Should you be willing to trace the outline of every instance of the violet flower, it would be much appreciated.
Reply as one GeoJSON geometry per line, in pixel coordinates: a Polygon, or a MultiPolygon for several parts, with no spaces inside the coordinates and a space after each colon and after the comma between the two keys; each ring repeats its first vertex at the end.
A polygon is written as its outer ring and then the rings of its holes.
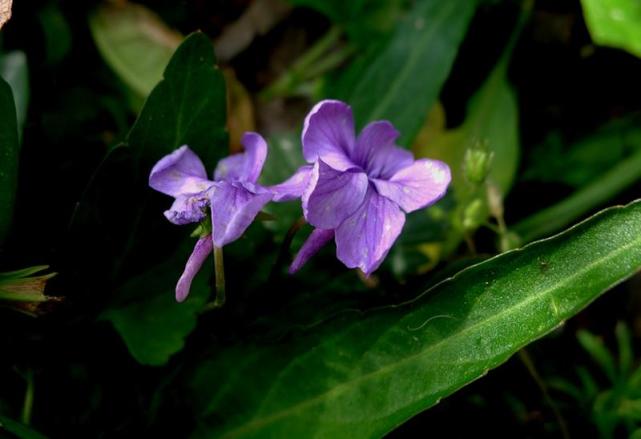
{"type": "Polygon", "coordinates": [[[211,223],[212,233],[200,238],[196,244],[176,288],[176,299],[179,303],[186,299],[193,279],[205,260],[215,247],[219,248],[239,238],[249,226],[265,204],[272,199],[272,193],[256,183],[262,169],[267,153],[267,144],[259,134],[250,132],[243,135],[242,142],[246,152],[232,155],[220,161],[215,169],[213,181],[208,179],[204,165],[195,153],[185,145],[164,157],[153,167],[149,179],[149,184],[153,189],[176,198],[171,207],[164,213],[168,220],[177,225],[200,222],[206,219],[209,207],[211,214],[211,223]]]}
{"type": "Polygon", "coordinates": [[[414,160],[412,153],[395,145],[399,133],[389,121],[370,122],[356,138],[351,108],[343,102],[327,99],[317,104],[306,117],[302,134],[303,156],[310,165],[301,167],[288,181],[270,188],[274,193],[274,201],[284,201],[302,197],[303,215],[315,228],[298,253],[290,268],[290,272],[295,272],[328,241],[335,238],[338,259],[350,268],[359,268],[367,275],[378,268],[402,230],[406,214],[432,204],[444,195],[451,179],[450,168],[441,161],[426,159],[414,160]]]}

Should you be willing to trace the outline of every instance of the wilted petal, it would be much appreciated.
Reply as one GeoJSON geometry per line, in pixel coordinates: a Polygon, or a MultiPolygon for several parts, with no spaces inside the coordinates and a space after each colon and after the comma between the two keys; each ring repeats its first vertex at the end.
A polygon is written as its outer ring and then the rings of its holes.
{"type": "Polygon", "coordinates": [[[248,132],[243,135],[241,142],[245,151],[242,153],[232,155],[219,161],[214,173],[214,179],[217,181],[223,180],[232,181],[245,181],[255,183],[259,176],[265,161],[267,154],[267,144],[263,138],[259,134],[252,132],[248,132]]]}
{"type": "Polygon", "coordinates": [[[350,217],[343,222],[336,230],[337,257],[349,268],[360,268],[364,273],[369,274],[378,268],[402,230],[406,217],[397,204],[377,194],[374,189],[369,189],[362,206],[350,217]]]}
{"type": "Polygon", "coordinates": [[[450,170],[447,164],[437,160],[421,159],[395,173],[389,180],[372,180],[379,194],[397,203],[404,211],[408,213],[427,206],[437,201],[444,195],[451,180],[450,170]]]}
{"type": "Polygon", "coordinates": [[[297,271],[315,254],[328,242],[334,237],[334,230],[328,230],[315,228],[312,232],[298,252],[294,260],[290,266],[289,271],[290,274],[297,271]]]}
{"type": "Polygon", "coordinates": [[[165,217],[171,222],[178,225],[182,225],[202,221],[206,216],[206,209],[209,204],[209,197],[208,190],[197,194],[180,195],[176,198],[170,209],[164,212],[165,217]]]}
{"type": "Polygon", "coordinates": [[[195,153],[185,145],[174,151],[157,162],[150,173],[149,182],[150,187],[162,193],[175,197],[180,195],[198,193],[207,189],[211,183],[207,178],[206,171],[201,161],[195,153]]]}
{"type": "Polygon", "coordinates": [[[345,103],[334,100],[324,100],[315,105],[305,119],[302,135],[303,155],[310,164],[321,159],[334,169],[341,170],[349,169],[354,166],[349,157],[354,145],[355,140],[353,115],[350,107],[345,103]]]}
{"type": "Polygon", "coordinates": [[[316,227],[323,229],[333,229],[337,227],[348,217],[359,208],[362,203],[369,184],[367,176],[363,171],[337,171],[319,160],[315,165],[308,190],[303,194],[302,201],[304,215],[308,222],[316,227]]]}
{"type": "Polygon", "coordinates": [[[289,201],[300,198],[304,193],[310,182],[313,166],[307,165],[300,168],[288,179],[285,182],[272,186],[265,187],[274,194],[273,201],[279,202],[284,201],[289,201]]]}
{"type": "Polygon", "coordinates": [[[191,285],[194,278],[213,249],[213,244],[211,235],[208,235],[198,240],[186,264],[184,271],[179,280],[176,287],[176,300],[179,302],[183,302],[186,298],[188,296],[191,285]]]}
{"type": "Polygon", "coordinates": [[[215,187],[210,198],[212,217],[213,240],[215,247],[221,247],[239,238],[250,225],[266,203],[272,199],[272,193],[259,186],[247,183],[221,181],[215,183],[215,187]]]}

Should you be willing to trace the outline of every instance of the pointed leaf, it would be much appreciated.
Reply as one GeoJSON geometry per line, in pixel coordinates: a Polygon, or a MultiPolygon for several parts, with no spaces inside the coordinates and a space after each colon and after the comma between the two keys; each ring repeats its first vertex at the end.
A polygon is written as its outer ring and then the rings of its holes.
{"type": "Polygon", "coordinates": [[[13,207],[17,183],[19,148],[19,141],[17,123],[16,110],[12,91],[10,86],[4,79],[0,78],[0,207],[0,243],[3,241],[9,229],[13,215],[13,207]]]}
{"type": "Polygon", "coordinates": [[[428,111],[432,107],[449,72],[476,7],[476,0],[421,0],[416,2],[406,18],[400,22],[382,49],[370,51],[368,55],[356,61],[338,85],[337,95],[352,105],[357,123],[361,127],[368,122],[381,119],[390,120],[401,133],[399,144],[408,147],[419,129],[428,111]]]}
{"type": "Polygon", "coordinates": [[[378,437],[499,365],[524,346],[551,331],[611,287],[635,273],[641,266],[641,205],[641,201],[622,207],[609,209],[559,235],[498,256],[464,270],[408,303],[365,312],[346,312],[334,319],[282,340],[270,342],[248,341],[218,352],[212,360],[201,364],[195,374],[193,388],[203,418],[197,435],[204,437],[378,437]]]}

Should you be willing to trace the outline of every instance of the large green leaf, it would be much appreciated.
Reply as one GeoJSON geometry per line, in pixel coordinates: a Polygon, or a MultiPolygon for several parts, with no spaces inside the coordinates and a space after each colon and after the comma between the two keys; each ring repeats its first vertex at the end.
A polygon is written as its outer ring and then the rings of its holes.
{"type": "Polygon", "coordinates": [[[405,18],[401,21],[383,48],[370,52],[366,57],[359,60],[347,71],[338,87],[337,94],[352,105],[358,126],[380,118],[390,120],[401,132],[400,144],[408,146],[418,131],[428,111],[436,101],[442,85],[447,77],[476,6],[476,0],[419,0],[405,18]]]}
{"type": "Polygon", "coordinates": [[[212,359],[199,365],[193,380],[193,389],[202,419],[197,437],[378,437],[499,365],[524,346],[550,332],[610,288],[635,273],[641,266],[641,200],[624,207],[611,208],[555,237],[498,256],[463,270],[407,303],[363,312],[345,312],[341,316],[278,341],[266,342],[257,340],[219,349],[212,359]]]}
{"type": "Polygon", "coordinates": [[[623,49],[641,58],[641,3],[637,0],[582,0],[582,4],[586,23],[593,39],[596,44],[623,49]]]}
{"type": "MultiPolygon", "coordinates": [[[[197,32],[187,37],[175,52],[164,72],[164,78],[153,90],[146,102],[128,137],[128,142],[137,158],[143,158],[147,161],[154,161],[178,147],[187,144],[204,159],[218,158],[227,154],[226,109],[225,81],[221,71],[217,68],[212,43],[203,33],[197,32]]],[[[209,165],[211,161],[204,161],[209,165]]]]}
{"type": "Polygon", "coordinates": [[[171,30],[152,12],[143,6],[130,3],[101,5],[90,17],[89,24],[95,42],[101,54],[105,60],[114,71],[140,98],[144,99],[162,78],[163,70],[183,38],[180,34],[171,30]]]}
{"type": "Polygon", "coordinates": [[[16,111],[12,90],[8,83],[4,79],[0,78],[0,207],[0,244],[4,239],[10,226],[13,213],[13,207],[17,183],[19,144],[16,111]]]}
{"type": "Polygon", "coordinates": [[[4,431],[8,432],[20,439],[46,439],[46,437],[40,433],[25,425],[9,418],[5,416],[0,415],[0,433],[4,431]]]}

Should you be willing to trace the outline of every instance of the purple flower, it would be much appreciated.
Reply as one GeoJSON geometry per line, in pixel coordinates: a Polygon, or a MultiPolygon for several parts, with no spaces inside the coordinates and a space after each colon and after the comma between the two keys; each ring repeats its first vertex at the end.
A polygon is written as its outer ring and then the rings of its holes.
{"type": "Polygon", "coordinates": [[[267,144],[259,134],[248,132],[241,139],[246,152],[232,155],[220,161],[215,169],[213,181],[208,179],[204,165],[194,152],[185,145],[164,157],[153,167],[149,179],[150,187],[176,199],[170,208],[164,213],[168,220],[178,225],[201,222],[206,219],[208,207],[211,212],[211,235],[201,238],[197,243],[176,288],[176,298],[180,303],[187,297],[192,280],[214,247],[221,247],[239,238],[249,226],[265,204],[272,200],[272,193],[256,183],[262,169],[267,153],[267,144]]]}
{"type": "Polygon", "coordinates": [[[348,268],[359,268],[368,275],[378,268],[402,230],[406,214],[432,204],[444,195],[451,179],[450,170],[447,164],[436,160],[424,159],[414,160],[412,153],[395,145],[399,133],[389,121],[371,121],[356,138],[351,108],[341,101],[326,100],[317,104],[306,117],[302,134],[303,155],[310,165],[303,166],[287,182],[271,187],[275,201],[284,201],[301,197],[304,215],[308,222],[316,228],[301,248],[290,268],[290,273],[295,271],[333,237],[337,247],[337,256],[348,268]]]}

